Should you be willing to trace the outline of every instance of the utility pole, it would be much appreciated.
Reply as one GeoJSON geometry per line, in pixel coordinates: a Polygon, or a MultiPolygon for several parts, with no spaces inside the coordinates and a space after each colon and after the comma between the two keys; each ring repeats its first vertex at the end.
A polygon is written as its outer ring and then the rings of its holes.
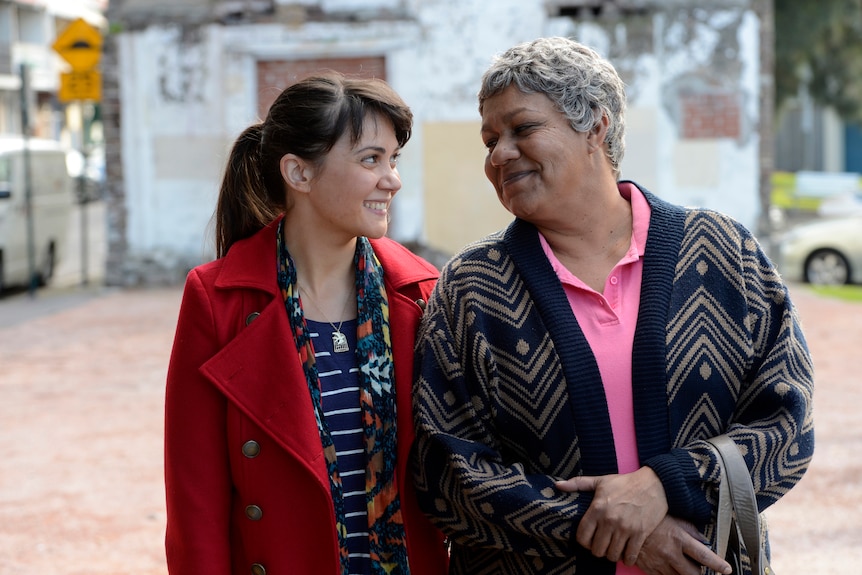
{"type": "Polygon", "coordinates": [[[759,140],[759,188],[760,210],[758,222],[758,234],[768,254],[773,258],[772,224],[770,216],[771,205],[772,179],[774,168],[774,127],[775,105],[775,27],[774,0],[754,0],[754,7],[760,22],[760,69],[759,126],[758,130],[759,140]]]}
{"type": "Polygon", "coordinates": [[[28,274],[29,278],[28,287],[28,293],[33,298],[36,294],[37,281],[36,270],[35,239],[32,179],[29,137],[30,133],[29,102],[29,71],[26,64],[20,64],[20,95],[23,166],[23,176],[25,199],[25,209],[27,236],[28,274]]]}

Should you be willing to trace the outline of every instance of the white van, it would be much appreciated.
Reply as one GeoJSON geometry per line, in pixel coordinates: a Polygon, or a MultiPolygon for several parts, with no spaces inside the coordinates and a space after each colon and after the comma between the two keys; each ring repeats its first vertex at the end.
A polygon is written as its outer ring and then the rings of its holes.
{"type": "Polygon", "coordinates": [[[33,234],[34,242],[34,278],[30,273],[28,220],[27,215],[24,138],[11,136],[0,136],[0,293],[8,286],[28,286],[34,280],[43,285],[49,281],[64,252],[70,215],[74,200],[74,180],[69,174],[66,163],[67,151],[59,142],[31,138],[26,140],[29,153],[33,234]]]}

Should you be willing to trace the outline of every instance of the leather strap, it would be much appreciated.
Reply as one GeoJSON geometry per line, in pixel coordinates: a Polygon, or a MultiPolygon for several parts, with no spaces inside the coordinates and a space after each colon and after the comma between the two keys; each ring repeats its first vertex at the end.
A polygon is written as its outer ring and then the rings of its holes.
{"type": "Polygon", "coordinates": [[[733,527],[735,514],[735,523],[752,564],[752,573],[759,575],[767,575],[772,571],[764,558],[760,535],[760,518],[750,474],[744,460],[735,443],[725,434],[706,440],[715,447],[720,460],[721,474],[716,528],[718,549],[716,553],[725,558],[730,532],[733,527]]]}

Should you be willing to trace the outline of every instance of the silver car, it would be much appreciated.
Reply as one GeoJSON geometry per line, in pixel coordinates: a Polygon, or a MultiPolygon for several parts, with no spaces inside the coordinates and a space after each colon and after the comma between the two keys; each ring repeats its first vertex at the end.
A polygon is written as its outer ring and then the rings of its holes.
{"type": "Polygon", "coordinates": [[[829,218],[797,226],[785,234],[780,243],[778,267],[785,281],[827,285],[837,285],[851,283],[862,284],[862,214],[853,216],[829,218]]]}

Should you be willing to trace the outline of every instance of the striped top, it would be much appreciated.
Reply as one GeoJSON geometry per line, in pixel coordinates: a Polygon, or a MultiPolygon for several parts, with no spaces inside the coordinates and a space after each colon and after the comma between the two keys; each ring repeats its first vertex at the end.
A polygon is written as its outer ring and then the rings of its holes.
{"type": "Polygon", "coordinates": [[[366,462],[359,394],[358,366],[355,353],[356,345],[356,320],[344,321],[341,327],[342,333],[347,337],[351,353],[334,353],[330,335],[333,331],[332,326],[325,322],[318,322],[306,319],[315,352],[315,359],[319,376],[324,416],[335,445],[339,472],[342,482],[349,555],[350,575],[366,575],[370,573],[370,567],[365,475],[366,462]]]}

